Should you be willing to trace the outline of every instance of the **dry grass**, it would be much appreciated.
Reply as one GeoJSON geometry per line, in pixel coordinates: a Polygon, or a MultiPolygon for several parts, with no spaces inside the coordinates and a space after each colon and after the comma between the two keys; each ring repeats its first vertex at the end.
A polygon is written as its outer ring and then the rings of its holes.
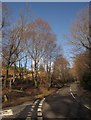
{"type": "Polygon", "coordinates": [[[44,97],[54,93],[56,90],[57,89],[52,89],[48,90],[47,88],[42,87],[40,88],[28,88],[24,91],[26,92],[20,92],[16,90],[11,92],[10,92],[7,90],[3,91],[3,96],[6,92],[7,98],[8,96],[8,101],[4,102],[3,102],[2,106],[3,108],[8,107],[19,105],[24,103],[25,102],[34,100],[39,98],[42,99],[44,97]]]}
{"type": "Polygon", "coordinates": [[[40,88],[39,90],[39,94],[35,96],[35,99],[41,98],[40,99],[44,98],[44,97],[54,93],[57,89],[52,89],[48,90],[47,88],[40,88]]]}
{"type": "Polygon", "coordinates": [[[4,108],[14,106],[20,105],[24,103],[25,102],[33,100],[30,98],[32,97],[19,97],[21,98],[12,99],[14,100],[9,100],[6,102],[2,104],[3,109],[4,108]]]}

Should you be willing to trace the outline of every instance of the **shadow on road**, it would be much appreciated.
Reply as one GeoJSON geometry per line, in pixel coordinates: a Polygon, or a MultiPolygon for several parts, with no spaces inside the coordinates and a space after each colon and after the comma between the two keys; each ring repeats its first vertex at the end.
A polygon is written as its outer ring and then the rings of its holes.
{"type": "Polygon", "coordinates": [[[31,105],[27,105],[20,113],[17,117],[16,119],[22,118],[20,119],[26,119],[27,116],[31,110],[31,105]]]}
{"type": "Polygon", "coordinates": [[[50,96],[46,98],[46,100],[43,106],[43,117],[46,118],[83,118],[81,119],[88,118],[90,120],[91,116],[91,111],[87,109],[83,106],[74,99],[72,97],[70,94],[66,95],[68,94],[64,95],[61,95],[61,93],[59,94],[56,93],[56,94],[50,96]]]}

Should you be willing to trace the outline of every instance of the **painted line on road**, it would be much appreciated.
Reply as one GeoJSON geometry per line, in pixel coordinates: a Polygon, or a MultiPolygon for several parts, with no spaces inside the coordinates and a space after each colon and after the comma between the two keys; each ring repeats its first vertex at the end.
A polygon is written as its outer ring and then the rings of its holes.
{"type": "Polygon", "coordinates": [[[31,112],[33,112],[33,110],[35,109],[31,108],[31,112]]]}
{"type": "Polygon", "coordinates": [[[42,106],[43,102],[41,102],[40,101],[39,106],[42,106]]]}
{"type": "Polygon", "coordinates": [[[86,105],[82,104],[83,106],[90,110],[91,110],[91,108],[86,105]]]}
{"type": "Polygon", "coordinates": [[[33,112],[34,109],[39,100],[40,99],[36,100],[33,104],[31,108],[31,112],[33,112]]]}
{"type": "MultiPolygon", "coordinates": [[[[70,88],[70,92],[73,98],[78,102],[80,101],[78,100],[77,99],[74,95],[73,95],[71,87],[70,88]]],[[[84,104],[82,104],[84,107],[90,110],[91,110],[91,108],[84,104]]]]}
{"type": "Polygon", "coordinates": [[[40,99],[36,100],[33,104],[31,108],[31,112],[33,112],[34,109],[39,100],[40,99]]]}
{"type": "Polygon", "coordinates": [[[12,109],[8,109],[10,110],[6,110],[0,111],[0,116],[9,116],[13,115],[13,113],[12,109]]]}
{"type": "Polygon", "coordinates": [[[72,91],[70,86],[70,93],[72,91]]]}
{"type": "Polygon", "coordinates": [[[37,116],[38,120],[43,120],[42,111],[43,101],[44,103],[45,98],[44,98],[40,101],[37,111],[37,116]]]}
{"type": "Polygon", "coordinates": [[[42,105],[39,105],[38,108],[42,108],[42,105]]]}
{"type": "Polygon", "coordinates": [[[42,112],[42,110],[43,109],[39,108],[38,107],[37,112],[42,112]]]}
{"type": "Polygon", "coordinates": [[[43,120],[43,117],[37,117],[38,120],[43,120]]]}
{"type": "Polygon", "coordinates": [[[71,93],[72,97],[75,99],[76,99],[72,92],[71,93]]]}
{"type": "Polygon", "coordinates": [[[70,86],[70,93],[72,97],[76,100],[76,98],[73,94],[70,86]]]}
{"type": "Polygon", "coordinates": [[[38,103],[39,99],[35,101],[33,105],[36,105],[38,103]]]}
{"type": "Polygon", "coordinates": [[[31,120],[31,117],[27,117],[26,120],[31,120]]]}
{"type": "Polygon", "coordinates": [[[31,120],[32,112],[33,112],[35,107],[39,100],[38,98],[32,105],[31,110],[30,112],[29,110],[26,120],[31,120]]]}

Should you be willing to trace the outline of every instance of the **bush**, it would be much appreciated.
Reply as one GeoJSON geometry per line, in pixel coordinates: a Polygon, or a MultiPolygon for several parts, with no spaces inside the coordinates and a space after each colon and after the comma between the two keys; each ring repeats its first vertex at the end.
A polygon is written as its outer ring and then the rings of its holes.
{"type": "Polygon", "coordinates": [[[91,90],[91,73],[87,71],[83,76],[82,78],[83,78],[81,81],[81,85],[86,89],[91,90]]]}

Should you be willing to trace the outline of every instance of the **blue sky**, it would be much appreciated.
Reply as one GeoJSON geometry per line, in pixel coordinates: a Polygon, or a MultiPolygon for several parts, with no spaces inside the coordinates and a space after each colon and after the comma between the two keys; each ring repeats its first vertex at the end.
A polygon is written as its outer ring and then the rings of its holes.
{"type": "MultiPolygon", "coordinates": [[[[70,50],[69,52],[70,46],[68,44],[68,40],[63,36],[66,35],[70,32],[70,28],[76,17],[79,12],[85,8],[86,8],[86,6],[90,3],[86,2],[53,2],[55,3],[51,2],[47,2],[49,3],[45,2],[46,3],[39,2],[32,2],[28,4],[27,5],[29,5],[34,16],[38,18],[38,17],[43,19],[49,23],[57,37],[57,43],[61,45],[63,49],[64,55],[66,57],[70,60],[71,55],[70,50]]],[[[14,22],[17,18],[18,20],[19,12],[21,9],[26,9],[26,4],[27,3],[20,2],[22,3],[17,2],[17,3],[12,2],[14,3],[8,3],[8,4],[12,10],[13,16],[14,14],[14,20],[13,20],[14,22]]]]}

